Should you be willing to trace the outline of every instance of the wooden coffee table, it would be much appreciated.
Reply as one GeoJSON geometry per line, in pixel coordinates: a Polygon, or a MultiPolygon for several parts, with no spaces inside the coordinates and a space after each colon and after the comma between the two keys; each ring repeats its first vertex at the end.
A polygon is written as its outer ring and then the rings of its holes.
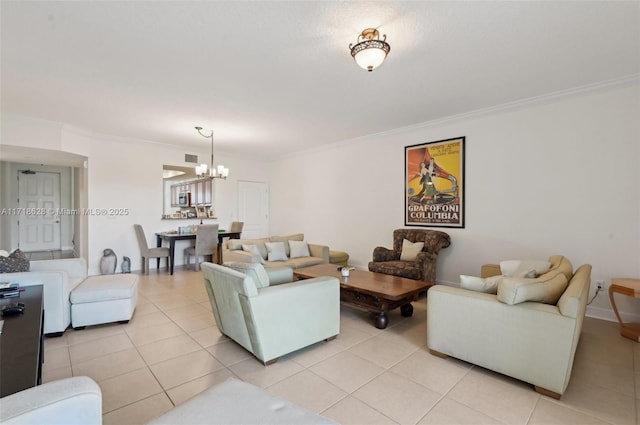
{"type": "Polygon", "coordinates": [[[387,312],[396,308],[400,307],[402,316],[409,317],[413,315],[413,307],[410,302],[417,300],[420,292],[425,291],[434,284],[395,276],[367,271],[359,270],[351,270],[349,278],[342,276],[336,265],[330,264],[322,264],[303,268],[294,269],[294,276],[303,279],[324,276],[330,276],[338,278],[340,282],[340,298],[343,303],[376,313],[375,326],[380,329],[386,329],[388,322],[387,312]]]}

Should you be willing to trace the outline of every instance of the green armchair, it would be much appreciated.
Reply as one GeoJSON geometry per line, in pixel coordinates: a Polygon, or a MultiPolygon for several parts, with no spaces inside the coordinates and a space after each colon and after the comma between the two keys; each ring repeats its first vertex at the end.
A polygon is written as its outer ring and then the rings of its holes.
{"type": "Polygon", "coordinates": [[[238,343],[266,365],[273,363],[281,356],[321,341],[331,339],[338,335],[340,322],[339,303],[339,281],[332,277],[322,277],[293,282],[293,271],[290,267],[265,268],[259,263],[227,263],[223,266],[206,262],[201,265],[204,281],[218,328],[224,334],[238,343]]]}

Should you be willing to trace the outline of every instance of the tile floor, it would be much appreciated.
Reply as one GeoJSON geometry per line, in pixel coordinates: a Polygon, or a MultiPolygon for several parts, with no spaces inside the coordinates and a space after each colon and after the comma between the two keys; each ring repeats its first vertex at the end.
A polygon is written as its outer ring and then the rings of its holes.
{"type": "Polygon", "coordinates": [[[45,339],[44,382],[74,375],[88,375],[97,381],[103,393],[103,418],[105,424],[140,424],[158,416],[214,384],[235,377],[263,388],[272,394],[345,424],[637,424],[640,405],[640,349],[636,342],[620,337],[615,323],[586,318],[576,357],[572,380],[561,401],[538,395],[529,385],[458,360],[434,357],[426,350],[426,302],[424,298],[416,303],[413,318],[402,318],[397,311],[390,315],[390,326],[384,331],[376,329],[367,314],[343,307],[341,314],[341,333],[335,340],[317,344],[283,358],[267,368],[217,330],[199,272],[178,269],[174,276],[152,269],[150,276],[141,276],[138,307],[133,318],[127,325],[116,324],[91,327],[80,331],[68,330],[62,337],[45,339]]]}

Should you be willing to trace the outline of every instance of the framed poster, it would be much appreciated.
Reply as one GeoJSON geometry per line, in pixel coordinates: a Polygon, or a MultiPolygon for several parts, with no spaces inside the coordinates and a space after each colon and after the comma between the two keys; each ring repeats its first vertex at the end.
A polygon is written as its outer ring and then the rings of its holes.
{"type": "Polygon", "coordinates": [[[465,220],[464,201],[465,184],[464,177],[465,137],[456,138],[414,145],[405,147],[405,226],[421,226],[463,228],[465,220]]]}

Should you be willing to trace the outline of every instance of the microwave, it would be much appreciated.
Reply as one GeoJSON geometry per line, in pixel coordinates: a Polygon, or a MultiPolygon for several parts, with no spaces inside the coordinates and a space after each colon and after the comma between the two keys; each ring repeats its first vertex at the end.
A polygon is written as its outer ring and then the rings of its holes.
{"type": "Polygon", "coordinates": [[[190,201],[191,195],[190,197],[190,192],[183,192],[178,194],[178,205],[181,207],[189,207],[190,205],[190,201]]]}

